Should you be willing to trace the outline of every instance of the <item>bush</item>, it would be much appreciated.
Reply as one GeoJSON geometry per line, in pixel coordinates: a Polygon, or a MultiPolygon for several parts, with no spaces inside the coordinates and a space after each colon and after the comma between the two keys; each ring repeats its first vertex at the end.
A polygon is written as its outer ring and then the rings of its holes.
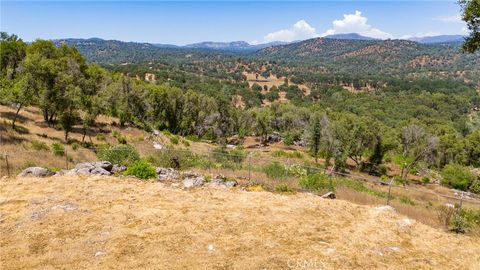
{"type": "Polygon", "coordinates": [[[430,183],[430,178],[426,176],[422,177],[422,182],[423,184],[427,184],[430,183]]]}
{"type": "Polygon", "coordinates": [[[263,170],[269,178],[277,178],[286,177],[284,176],[288,173],[287,172],[284,166],[278,162],[276,161],[265,166],[263,170]]]}
{"type": "Polygon", "coordinates": [[[316,173],[318,174],[314,174],[306,176],[301,178],[300,182],[300,186],[303,188],[314,191],[320,191],[325,190],[334,191],[335,187],[333,182],[331,178],[330,178],[326,175],[322,173],[316,173]]]}
{"type": "Polygon", "coordinates": [[[100,133],[96,135],[97,140],[100,141],[106,141],[106,135],[102,133],[100,133]]]}
{"type": "Polygon", "coordinates": [[[179,140],[177,136],[173,136],[170,138],[170,142],[175,145],[177,145],[179,142],[179,140]]]}
{"type": "Polygon", "coordinates": [[[480,180],[475,181],[470,187],[469,190],[474,193],[479,194],[480,194],[480,180]]]}
{"type": "Polygon", "coordinates": [[[154,167],[148,162],[144,160],[138,160],[131,164],[124,173],[125,176],[133,176],[137,177],[141,179],[148,179],[156,177],[156,171],[154,167]]]}
{"type": "Polygon", "coordinates": [[[276,186],[275,185],[275,190],[276,192],[285,193],[294,193],[295,191],[287,185],[285,184],[280,184],[276,186]]]}
{"type": "Polygon", "coordinates": [[[163,150],[156,153],[158,154],[147,156],[146,160],[152,164],[156,166],[169,168],[182,169],[186,169],[194,167],[207,168],[209,165],[207,160],[203,157],[192,152],[188,150],[183,150],[179,151],[172,149],[165,149],[163,150]]]}
{"type": "Polygon", "coordinates": [[[302,153],[297,151],[291,152],[287,152],[283,150],[276,150],[278,151],[274,151],[272,154],[273,157],[279,157],[296,158],[303,158],[303,157],[302,153]]]}
{"type": "Polygon", "coordinates": [[[456,164],[447,164],[443,169],[441,173],[442,177],[441,184],[457,189],[462,190],[466,190],[472,184],[475,179],[469,168],[456,164]]]}
{"type": "Polygon", "coordinates": [[[217,147],[212,151],[212,155],[213,161],[217,164],[214,164],[218,167],[231,169],[235,169],[241,167],[241,163],[242,163],[246,156],[244,152],[243,151],[238,149],[234,149],[229,151],[226,148],[222,147],[217,147]]]}
{"type": "Polygon", "coordinates": [[[51,149],[49,147],[45,142],[37,141],[33,140],[31,143],[32,150],[33,149],[39,151],[43,150],[47,151],[51,149]]]}
{"type": "Polygon", "coordinates": [[[65,149],[63,145],[64,144],[57,143],[53,143],[52,146],[52,151],[54,155],[59,156],[64,156],[65,154],[65,149]]]}
{"type": "Polygon", "coordinates": [[[405,196],[401,196],[399,199],[401,203],[413,206],[415,205],[415,202],[411,199],[410,198],[405,196]]]}
{"type": "Polygon", "coordinates": [[[132,163],[140,159],[139,153],[137,151],[134,146],[122,144],[117,145],[113,146],[104,145],[99,147],[97,155],[100,160],[105,160],[110,162],[114,164],[118,164],[127,166],[132,163]]]}
{"type": "Polygon", "coordinates": [[[75,142],[76,143],[72,143],[71,146],[73,150],[77,150],[80,146],[79,144],[75,142]]]}

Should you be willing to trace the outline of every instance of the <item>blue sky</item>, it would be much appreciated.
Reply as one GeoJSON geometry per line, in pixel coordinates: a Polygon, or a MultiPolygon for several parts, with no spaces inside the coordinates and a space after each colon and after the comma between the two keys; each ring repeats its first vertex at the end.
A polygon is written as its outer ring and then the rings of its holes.
{"type": "Polygon", "coordinates": [[[316,2],[236,1],[195,2],[133,1],[56,1],[50,2],[38,1],[8,1],[0,0],[0,30],[16,34],[25,40],[30,41],[38,38],[47,39],[76,37],[81,38],[96,37],[129,41],[177,44],[181,45],[202,41],[230,41],[243,40],[248,42],[259,43],[277,40],[291,41],[333,34],[354,32],[379,38],[404,38],[410,36],[423,36],[443,34],[466,34],[465,24],[459,19],[460,10],[455,1],[320,1],[316,2]]]}

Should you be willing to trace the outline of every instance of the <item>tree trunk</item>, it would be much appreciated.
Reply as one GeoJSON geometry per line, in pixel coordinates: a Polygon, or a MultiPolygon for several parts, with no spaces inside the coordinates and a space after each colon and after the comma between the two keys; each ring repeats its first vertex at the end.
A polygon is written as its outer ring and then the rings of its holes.
{"type": "Polygon", "coordinates": [[[12,122],[12,129],[15,129],[16,126],[15,126],[19,113],[19,112],[23,106],[23,104],[20,104],[17,110],[14,118],[12,122]]]}

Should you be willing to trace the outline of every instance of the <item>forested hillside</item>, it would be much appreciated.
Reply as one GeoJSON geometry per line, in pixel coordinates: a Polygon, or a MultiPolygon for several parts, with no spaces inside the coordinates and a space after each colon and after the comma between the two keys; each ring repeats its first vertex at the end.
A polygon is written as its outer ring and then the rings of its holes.
{"type": "MultiPolygon", "coordinates": [[[[212,51],[158,48],[148,44],[108,42],[98,48],[98,40],[78,41],[74,47],[41,40],[28,44],[17,37],[3,33],[1,43],[1,82],[0,103],[17,108],[17,113],[10,124],[15,130],[15,121],[27,105],[38,106],[43,112],[45,124],[64,130],[66,143],[73,128],[81,128],[85,133],[96,124],[96,117],[103,114],[118,117],[121,126],[133,125],[147,130],[158,129],[181,135],[204,139],[225,146],[230,136],[257,136],[262,143],[267,144],[269,135],[279,134],[286,145],[306,145],[313,157],[320,157],[340,171],[345,170],[350,162],[355,169],[378,175],[388,174],[386,163],[394,163],[401,167],[400,178],[424,169],[440,170],[455,170],[469,175],[469,167],[480,167],[480,119],[478,109],[480,102],[477,82],[470,77],[478,71],[479,55],[461,55],[453,45],[424,45],[407,41],[353,41],[318,39],[266,49],[250,55],[212,51]],[[442,59],[438,66],[429,60],[425,67],[409,66],[408,62],[425,54],[442,59]],[[259,86],[272,76],[279,78],[281,85],[259,86]],[[310,67],[325,66],[325,72],[317,72],[310,67]],[[248,84],[247,75],[259,83],[248,84]],[[371,90],[361,90],[366,83],[371,84],[371,90]],[[376,74],[375,70],[392,76],[376,74]],[[92,62],[102,62],[102,68],[92,62]],[[302,76],[301,70],[311,70],[302,76]]],[[[469,176],[460,183],[454,181],[444,184],[466,190],[478,191],[478,182],[469,176]]]]}

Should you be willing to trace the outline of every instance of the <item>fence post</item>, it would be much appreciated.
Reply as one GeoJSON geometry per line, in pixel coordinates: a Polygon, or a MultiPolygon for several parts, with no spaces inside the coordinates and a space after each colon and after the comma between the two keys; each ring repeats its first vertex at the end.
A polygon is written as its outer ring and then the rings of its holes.
{"type": "Polygon", "coordinates": [[[211,162],[211,149],[209,149],[208,152],[208,166],[209,174],[211,174],[211,165],[212,167],[211,162]]]}
{"type": "Polygon", "coordinates": [[[391,190],[394,178],[392,177],[390,182],[389,183],[389,188],[388,192],[387,201],[386,205],[389,205],[391,196],[391,190]]]}
{"type": "Polygon", "coordinates": [[[249,153],[248,162],[248,179],[250,183],[251,181],[251,152],[249,153]]]}
{"type": "Polygon", "coordinates": [[[67,148],[65,144],[64,149],[65,149],[64,152],[65,157],[66,169],[67,171],[69,168],[68,161],[67,148]]]}
{"type": "Polygon", "coordinates": [[[10,176],[10,169],[8,159],[8,155],[6,151],[5,154],[6,167],[7,171],[7,176],[10,176]]]}
{"type": "Polygon", "coordinates": [[[462,207],[464,197],[464,193],[465,192],[461,191],[460,201],[458,210],[460,211],[462,207]]]}
{"type": "Polygon", "coordinates": [[[289,165],[290,161],[289,163],[289,158],[287,158],[286,163],[286,164],[284,172],[284,182],[287,182],[288,175],[289,165]]]}

